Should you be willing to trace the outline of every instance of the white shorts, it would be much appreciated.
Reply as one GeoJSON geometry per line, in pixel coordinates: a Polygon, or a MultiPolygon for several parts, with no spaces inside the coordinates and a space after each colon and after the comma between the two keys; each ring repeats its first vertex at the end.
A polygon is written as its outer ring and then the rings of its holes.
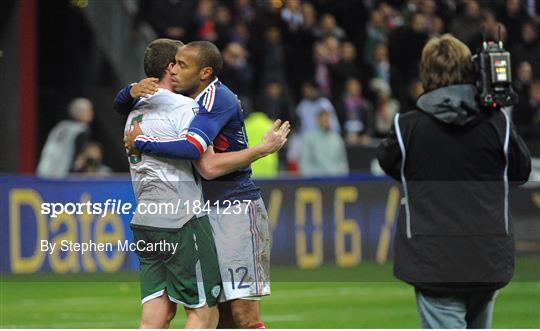
{"type": "Polygon", "coordinates": [[[225,213],[223,209],[212,208],[208,216],[213,230],[218,259],[223,285],[223,290],[219,301],[223,302],[235,299],[253,299],[270,294],[270,279],[269,275],[271,241],[269,231],[268,216],[262,198],[248,203],[240,204],[242,212],[238,214],[225,213]]]}

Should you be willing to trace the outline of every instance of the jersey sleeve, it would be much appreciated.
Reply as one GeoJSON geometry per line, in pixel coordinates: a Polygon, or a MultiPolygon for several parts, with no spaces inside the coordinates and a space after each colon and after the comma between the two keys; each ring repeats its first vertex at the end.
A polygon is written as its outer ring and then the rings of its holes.
{"type": "Polygon", "coordinates": [[[199,104],[199,112],[192,120],[186,135],[174,140],[163,141],[165,140],[144,136],[138,136],[135,140],[135,147],[143,153],[155,155],[169,158],[195,160],[201,156],[212,143],[221,130],[235,114],[235,109],[231,103],[228,107],[221,106],[215,101],[209,112],[200,102],[199,104]]]}
{"type": "Polygon", "coordinates": [[[143,153],[172,159],[195,160],[199,158],[201,154],[199,148],[187,139],[185,135],[177,139],[160,139],[143,135],[136,136],[135,143],[136,148],[143,153]]]}
{"type": "Polygon", "coordinates": [[[201,101],[199,104],[200,111],[191,124],[188,133],[188,135],[193,137],[207,145],[211,145],[215,138],[231,119],[235,116],[237,101],[235,100],[231,102],[214,102],[208,109],[201,101]]]}
{"type": "Polygon", "coordinates": [[[119,91],[115,98],[113,103],[113,107],[117,113],[124,115],[129,114],[133,109],[138,100],[131,97],[130,92],[133,85],[128,85],[119,91]]]}

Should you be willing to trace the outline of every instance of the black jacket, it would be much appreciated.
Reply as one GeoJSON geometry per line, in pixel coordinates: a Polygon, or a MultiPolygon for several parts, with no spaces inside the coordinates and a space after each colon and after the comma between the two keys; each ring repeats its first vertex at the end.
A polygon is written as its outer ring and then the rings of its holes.
{"type": "Polygon", "coordinates": [[[502,287],[512,279],[514,264],[514,242],[508,206],[508,188],[527,182],[531,168],[530,154],[522,140],[516,133],[509,119],[499,110],[480,110],[476,101],[476,91],[473,85],[452,85],[426,93],[418,99],[417,110],[396,116],[390,136],[381,142],[378,152],[379,163],[388,175],[402,182],[404,194],[394,245],[394,276],[425,290],[448,292],[495,289],[502,287]]]}

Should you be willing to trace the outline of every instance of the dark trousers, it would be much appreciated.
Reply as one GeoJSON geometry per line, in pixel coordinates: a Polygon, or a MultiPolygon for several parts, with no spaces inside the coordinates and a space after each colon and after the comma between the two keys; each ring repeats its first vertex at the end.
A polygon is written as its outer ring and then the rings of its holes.
{"type": "Polygon", "coordinates": [[[417,306],[423,328],[430,329],[446,329],[451,328],[458,329],[469,328],[473,329],[478,328],[482,329],[491,328],[494,304],[497,291],[488,291],[452,294],[434,294],[423,292],[419,289],[415,289],[417,306]]]}

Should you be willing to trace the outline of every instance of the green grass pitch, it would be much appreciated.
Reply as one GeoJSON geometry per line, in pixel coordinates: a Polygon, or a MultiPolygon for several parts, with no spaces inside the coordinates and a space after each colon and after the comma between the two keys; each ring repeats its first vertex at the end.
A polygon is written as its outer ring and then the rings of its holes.
{"type": "MultiPolygon", "coordinates": [[[[419,324],[414,301],[413,288],[392,278],[390,264],[379,266],[371,262],[362,262],[358,267],[345,269],[332,266],[311,270],[300,270],[289,267],[274,267],[272,271],[272,295],[262,300],[263,319],[270,328],[418,328],[419,324]]],[[[103,274],[62,276],[54,275],[44,275],[21,277],[2,275],[0,286],[0,328],[137,328],[140,309],[137,273],[122,273],[109,275],[103,274]]],[[[514,281],[500,292],[496,302],[493,328],[540,328],[540,258],[519,258],[514,281]]],[[[185,320],[183,311],[179,310],[172,327],[181,328],[185,320]]]]}

